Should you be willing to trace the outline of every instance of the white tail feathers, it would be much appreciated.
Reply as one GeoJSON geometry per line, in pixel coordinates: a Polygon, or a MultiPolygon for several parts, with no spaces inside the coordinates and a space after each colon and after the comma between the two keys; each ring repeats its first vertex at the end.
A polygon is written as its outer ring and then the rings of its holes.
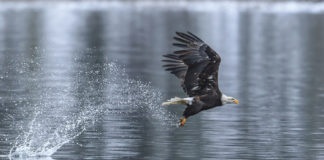
{"type": "Polygon", "coordinates": [[[175,104],[182,104],[186,105],[187,104],[192,105],[193,101],[194,101],[194,97],[190,97],[184,98],[174,97],[167,101],[162,103],[162,106],[165,106],[175,104]]]}

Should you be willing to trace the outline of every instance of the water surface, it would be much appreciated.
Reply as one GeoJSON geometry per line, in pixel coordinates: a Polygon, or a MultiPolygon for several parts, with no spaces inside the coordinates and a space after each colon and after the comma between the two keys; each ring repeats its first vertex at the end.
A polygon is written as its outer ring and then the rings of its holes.
{"type": "Polygon", "coordinates": [[[84,2],[80,3],[68,2],[49,2],[17,3],[1,2],[0,11],[0,115],[0,158],[6,158],[13,146],[39,146],[50,148],[51,154],[41,150],[32,153],[41,153],[52,156],[40,159],[324,159],[324,111],[321,102],[324,96],[323,75],[324,45],[324,3],[301,3],[203,2],[157,2],[84,2]],[[177,79],[161,69],[161,55],[173,51],[172,40],[175,31],[191,31],[203,39],[222,56],[220,71],[220,86],[223,92],[240,100],[240,105],[230,105],[206,111],[190,118],[184,128],[177,129],[174,125],[184,109],[181,105],[162,109],[159,105],[163,100],[176,96],[184,96],[177,79]],[[54,144],[61,144],[55,148],[54,144]]]}

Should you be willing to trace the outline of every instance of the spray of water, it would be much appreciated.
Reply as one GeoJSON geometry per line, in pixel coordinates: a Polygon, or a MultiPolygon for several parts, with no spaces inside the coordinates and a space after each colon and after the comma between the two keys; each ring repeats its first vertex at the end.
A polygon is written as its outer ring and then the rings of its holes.
{"type": "Polygon", "coordinates": [[[33,108],[33,113],[26,127],[22,127],[22,133],[17,138],[10,151],[9,157],[27,157],[50,156],[58,150],[63,145],[69,142],[84,132],[88,128],[92,126],[103,116],[108,112],[116,114],[125,115],[135,113],[141,113],[143,116],[151,121],[158,121],[161,125],[171,127],[176,126],[177,117],[160,106],[163,96],[159,90],[152,87],[149,83],[145,83],[141,81],[132,79],[128,77],[124,69],[119,66],[115,63],[111,62],[103,66],[93,67],[94,69],[90,71],[82,71],[75,74],[75,81],[80,81],[80,83],[86,83],[86,85],[54,87],[48,86],[41,86],[37,85],[39,98],[30,103],[28,107],[33,108]],[[83,76],[92,77],[85,81],[83,76]],[[71,92],[77,90],[79,92],[71,92]]]}

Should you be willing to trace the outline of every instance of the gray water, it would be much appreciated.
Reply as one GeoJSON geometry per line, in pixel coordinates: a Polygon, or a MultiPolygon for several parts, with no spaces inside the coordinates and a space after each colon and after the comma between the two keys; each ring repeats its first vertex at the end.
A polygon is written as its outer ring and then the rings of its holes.
{"type": "Polygon", "coordinates": [[[13,159],[199,159],[324,159],[324,111],[322,103],[324,96],[324,53],[324,3],[286,2],[269,3],[237,2],[93,2],[0,2],[0,159],[7,159],[11,153],[13,159]],[[172,52],[172,39],[175,31],[191,31],[203,39],[222,56],[219,83],[223,92],[240,100],[240,105],[230,105],[205,111],[188,119],[186,126],[180,129],[175,126],[184,109],[183,105],[165,108],[159,105],[165,100],[175,96],[184,96],[177,79],[161,69],[161,55],[172,52]]]}

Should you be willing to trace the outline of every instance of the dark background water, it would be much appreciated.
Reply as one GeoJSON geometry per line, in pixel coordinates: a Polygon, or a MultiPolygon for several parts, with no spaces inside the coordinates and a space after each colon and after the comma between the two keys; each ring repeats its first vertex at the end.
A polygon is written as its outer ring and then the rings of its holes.
{"type": "MultiPolygon", "coordinates": [[[[163,94],[162,99],[178,96],[184,96],[176,78],[162,70],[160,60],[162,54],[169,53],[174,49],[171,45],[175,31],[190,31],[198,35],[221,55],[222,59],[220,71],[220,86],[223,92],[240,100],[240,105],[231,105],[206,111],[189,119],[185,127],[178,129],[172,126],[160,125],[154,118],[148,119],[142,118],[147,112],[131,112],[131,114],[117,114],[113,112],[104,112],[100,119],[80,135],[61,147],[51,158],[56,159],[324,159],[324,112],[322,102],[324,95],[324,53],[324,3],[281,2],[273,3],[229,2],[141,2],[42,2],[24,3],[0,2],[0,9],[0,153],[4,159],[15,142],[16,137],[25,131],[37,107],[58,108],[63,105],[64,111],[76,112],[70,103],[85,104],[97,105],[113,96],[101,91],[103,82],[107,77],[103,74],[91,74],[101,71],[104,65],[116,60],[131,78],[150,83],[153,88],[160,90],[163,94]]],[[[184,107],[168,108],[171,113],[180,117],[184,107]]],[[[120,111],[132,109],[132,106],[126,106],[120,111]]]]}

